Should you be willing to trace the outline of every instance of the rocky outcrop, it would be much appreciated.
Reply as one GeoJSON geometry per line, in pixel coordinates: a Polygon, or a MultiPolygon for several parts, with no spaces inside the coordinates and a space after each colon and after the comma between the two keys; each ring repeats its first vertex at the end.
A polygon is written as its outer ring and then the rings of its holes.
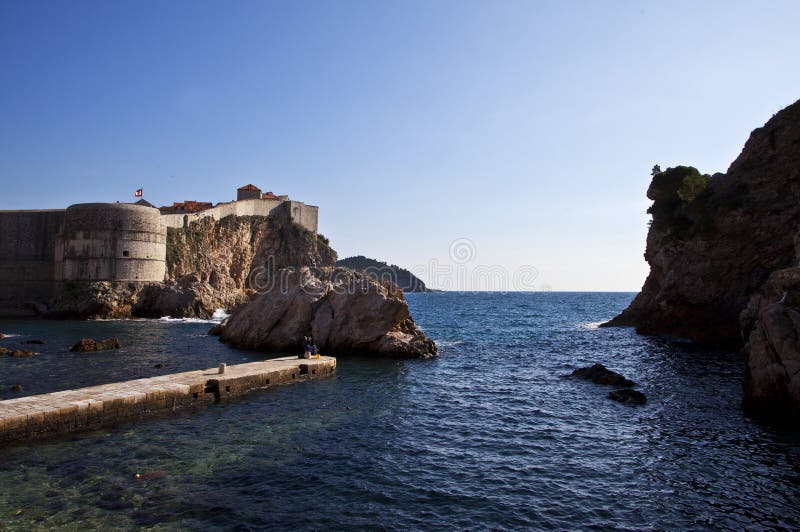
{"type": "Polygon", "coordinates": [[[5,348],[0,348],[0,355],[7,355],[14,358],[24,358],[32,356],[38,353],[36,353],[31,351],[19,349],[13,350],[5,348]]]}
{"type": "Polygon", "coordinates": [[[614,386],[627,387],[635,386],[635,383],[618,373],[608,369],[603,365],[598,363],[591,366],[577,369],[572,372],[568,377],[589,380],[595,383],[614,386]]]}
{"type": "Polygon", "coordinates": [[[645,256],[651,270],[642,290],[626,310],[606,325],[634,325],[640,333],[679,336],[710,343],[741,345],[743,341],[738,317],[772,272],[796,265],[794,236],[800,223],[800,101],[777,113],[764,127],[753,131],[742,152],[724,175],[704,176],[691,167],[676,167],[663,172],[656,168],[647,196],[655,201],[649,211],[653,217],[647,240],[645,256]]]}
{"type": "Polygon", "coordinates": [[[42,311],[46,316],[55,318],[108,319],[163,316],[209,318],[218,308],[231,309],[249,301],[260,283],[266,282],[278,269],[290,267],[318,267],[333,266],[337,257],[324,238],[295,224],[276,218],[256,216],[231,216],[218,221],[208,218],[197,221],[182,229],[169,228],[167,236],[167,279],[162,283],[67,282],[62,285],[51,308],[42,311]]]}
{"type": "Polygon", "coordinates": [[[59,319],[123,319],[132,317],[132,309],[136,301],[138,292],[146,284],[140,283],[89,282],[79,282],[70,281],[62,283],[51,308],[41,310],[45,317],[59,319]]]}
{"type": "Polygon", "coordinates": [[[91,352],[107,350],[120,349],[121,345],[120,341],[116,338],[108,338],[108,339],[97,341],[93,339],[81,339],[69,350],[72,352],[91,352]]]}
{"type": "Polygon", "coordinates": [[[133,310],[134,315],[144,317],[156,317],[160,316],[209,318],[219,308],[231,310],[251,300],[264,283],[269,283],[279,269],[308,267],[317,268],[332,266],[338,257],[325,238],[295,224],[276,218],[255,216],[239,217],[231,216],[218,221],[208,218],[193,223],[184,229],[168,229],[167,250],[168,281],[162,285],[151,285],[144,290],[133,310]]]}
{"type": "Polygon", "coordinates": [[[162,284],[151,284],[146,286],[138,293],[137,300],[132,310],[133,316],[149,318],[157,318],[165,316],[182,317],[210,318],[217,308],[233,308],[249,300],[244,290],[233,290],[227,293],[216,290],[209,283],[202,281],[200,275],[193,273],[179,278],[175,281],[168,281],[162,284]]]}
{"type": "Polygon", "coordinates": [[[236,310],[218,332],[222,341],[237,347],[264,351],[297,353],[301,351],[304,336],[312,336],[316,345],[323,354],[364,353],[388,356],[425,358],[436,355],[436,345],[417,328],[412,319],[402,292],[396,285],[378,281],[365,274],[342,268],[328,268],[316,269],[303,268],[281,271],[272,284],[250,303],[236,310]]]}
{"type": "Polygon", "coordinates": [[[753,296],[740,318],[741,327],[747,341],[742,351],[745,365],[744,388],[744,408],[753,414],[776,420],[800,421],[800,268],[795,267],[774,272],[759,293],[753,296]]]}

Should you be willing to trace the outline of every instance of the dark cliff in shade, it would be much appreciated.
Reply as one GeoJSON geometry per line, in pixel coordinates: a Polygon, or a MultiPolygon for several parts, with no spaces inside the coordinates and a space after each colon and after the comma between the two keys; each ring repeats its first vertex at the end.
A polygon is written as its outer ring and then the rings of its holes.
{"type": "Polygon", "coordinates": [[[775,115],[762,127],[752,132],[741,153],[724,175],[704,176],[692,167],[679,167],[655,172],[647,196],[654,201],[649,211],[653,217],[648,235],[645,256],[651,270],[641,291],[625,311],[605,325],[635,326],[638,332],[691,338],[700,342],[741,346],[745,365],[743,406],[753,413],[783,421],[800,422],[800,268],[795,267],[800,259],[797,235],[800,230],[800,102],[796,102],[775,115]]]}
{"type": "Polygon", "coordinates": [[[389,281],[398,286],[405,292],[430,292],[425,283],[408,270],[396,265],[389,265],[384,262],[362,256],[356,256],[337,260],[336,266],[364,272],[377,279],[389,281]]]}
{"type": "Polygon", "coordinates": [[[742,152],[725,174],[704,177],[691,167],[679,167],[655,174],[647,196],[655,202],[650,209],[653,219],[648,235],[645,256],[651,270],[640,293],[625,311],[607,325],[634,325],[640,333],[673,335],[710,343],[741,344],[743,340],[738,319],[750,298],[764,283],[772,272],[796,264],[794,240],[800,220],[800,101],[777,114],[763,127],[753,131],[742,152]]]}

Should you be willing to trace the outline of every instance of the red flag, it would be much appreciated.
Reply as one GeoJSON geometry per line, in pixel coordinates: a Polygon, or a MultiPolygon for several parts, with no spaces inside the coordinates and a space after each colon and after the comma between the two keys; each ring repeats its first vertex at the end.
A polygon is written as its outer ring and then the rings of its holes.
{"type": "Polygon", "coordinates": [[[135,197],[139,198],[142,197],[143,193],[143,188],[138,188],[135,193],[135,197]]]}

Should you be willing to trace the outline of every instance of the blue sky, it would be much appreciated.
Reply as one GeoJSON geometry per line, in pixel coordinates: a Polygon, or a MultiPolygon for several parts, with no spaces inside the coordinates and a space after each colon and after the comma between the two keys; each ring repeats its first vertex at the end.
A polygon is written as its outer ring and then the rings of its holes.
{"type": "Polygon", "coordinates": [[[726,170],[753,129],[800,96],[800,2],[738,2],[513,1],[342,2],[36,2],[0,0],[0,209],[59,208],[81,201],[132,201],[133,190],[143,185],[146,199],[158,205],[186,199],[218,202],[233,199],[236,187],[250,182],[320,207],[320,228],[341,256],[363,254],[416,269],[431,284],[447,288],[515,288],[476,281],[476,272],[538,272],[523,288],[566,290],[639,290],[648,270],[643,259],[647,222],[645,193],[652,165],[691,164],[708,173],[726,170]],[[465,263],[450,257],[454,241],[472,246],[465,263]]]}

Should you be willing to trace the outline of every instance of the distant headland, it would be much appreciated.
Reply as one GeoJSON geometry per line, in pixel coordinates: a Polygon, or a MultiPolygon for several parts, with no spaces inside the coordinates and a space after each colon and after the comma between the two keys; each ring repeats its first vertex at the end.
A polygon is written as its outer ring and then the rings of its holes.
{"type": "Polygon", "coordinates": [[[424,282],[408,270],[394,264],[390,265],[384,262],[369,258],[360,255],[341,259],[336,262],[336,266],[343,267],[359,271],[364,271],[374,278],[388,280],[399,286],[405,292],[431,292],[432,290],[426,287],[424,282]]]}

